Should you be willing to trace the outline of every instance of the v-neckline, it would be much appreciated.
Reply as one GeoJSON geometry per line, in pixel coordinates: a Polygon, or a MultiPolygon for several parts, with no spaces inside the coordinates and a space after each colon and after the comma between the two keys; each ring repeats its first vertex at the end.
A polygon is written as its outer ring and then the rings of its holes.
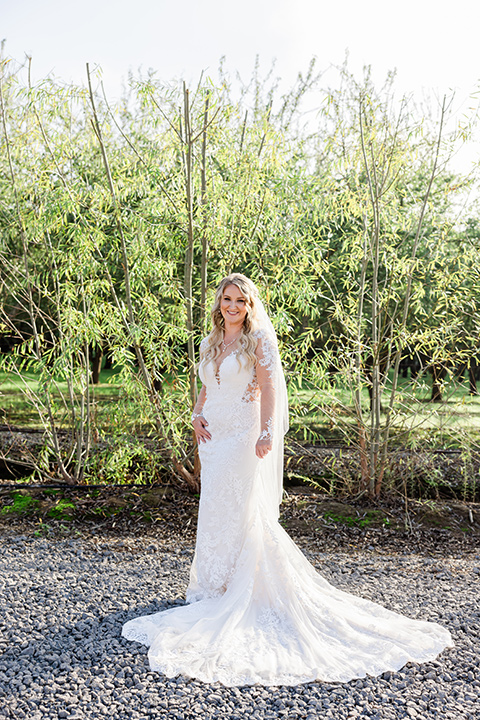
{"type": "Polygon", "coordinates": [[[219,365],[217,367],[215,360],[213,360],[215,377],[217,381],[218,385],[220,385],[220,370],[223,364],[227,358],[238,353],[239,349],[235,347],[235,349],[231,351],[231,352],[224,356],[219,365]]]}

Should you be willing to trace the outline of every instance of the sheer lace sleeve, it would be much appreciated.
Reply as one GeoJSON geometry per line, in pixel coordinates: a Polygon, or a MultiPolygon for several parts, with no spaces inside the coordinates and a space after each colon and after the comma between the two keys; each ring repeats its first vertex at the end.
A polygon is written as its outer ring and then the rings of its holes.
{"type": "Polygon", "coordinates": [[[261,427],[260,438],[264,438],[273,439],[274,427],[275,405],[275,385],[274,380],[275,376],[276,354],[275,349],[266,334],[262,333],[258,333],[258,341],[256,351],[257,359],[256,373],[258,386],[261,394],[260,404],[261,408],[261,427]]]}
{"type": "Polygon", "coordinates": [[[201,415],[206,398],[206,388],[203,384],[199,393],[192,415],[192,420],[196,416],[201,415]]]}
{"type": "Polygon", "coordinates": [[[267,437],[271,440],[272,448],[260,463],[259,478],[259,498],[266,512],[277,520],[279,515],[279,506],[282,499],[283,487],[283,454],[284,436],[288,429],[288,403],[287,390],[278,347],[275,331],[262,303],[258,300],[257,307],[257,329],[254,333],[258,339],[256,353],[258,359],[256,367],[257,381],[261,394],[260,402],[261,418],[261,436],[267,437]]]}

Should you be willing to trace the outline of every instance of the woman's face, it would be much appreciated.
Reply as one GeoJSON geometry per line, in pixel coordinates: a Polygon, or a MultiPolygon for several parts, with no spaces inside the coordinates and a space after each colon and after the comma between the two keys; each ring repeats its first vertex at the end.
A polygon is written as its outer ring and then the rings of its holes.
{"type": "Polygon", "coordinates": [[[230,284],[224,289],[220,306],[220,310],[226,325],[235,325],[242,326],[247,314],[247,305],[245,297],[236,285],[230,284]]]}

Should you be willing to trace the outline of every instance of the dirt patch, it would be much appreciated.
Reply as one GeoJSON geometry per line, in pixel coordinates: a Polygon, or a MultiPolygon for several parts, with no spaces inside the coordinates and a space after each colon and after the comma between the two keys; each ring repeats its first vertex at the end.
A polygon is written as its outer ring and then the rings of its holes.
{"type": "MultiPolygon", "coordinates": [[[[304,486],[288,488],[281,508],[280,523],[293,538],[303,538],[313,548],[327,549],[342,548],[354,550],[369,548],[384,552],[461,553],[477,552],[480,544],[480,505],[455,501],[410,500],[407,504],[400,498],[385,498],[379,505],[361,499],[331,498],[304,486]]],[[[0,491],[0,530],[3,534],[18,532],[49,537],[72,534],[119,535],[180,535],[194,544],[199,499],[173,485],[156,487],[54,488],[8,488],[0,491]]]]}
{"type": "Polygon", "coordinates": [[[73,532],[105,532],[120,534],[125,531],[134,533],[162,525],[171,532],[194,533],[198,499],[174,487],[167,486],[159,488],[90,488],[86,487],[66,488],[13,488],[0,491],[0,531],[5,531],[14,526],[20,530],[38,535],[52,535],[73,532]]]}
{"type": "Polygon", "coordinates": [[[480,505],[475,503],[466,503],[454,500],[444,501],[409,499],[406,505],[404,499],[387,498],[379,504],[371,504],[367,501],[340,501],[314,493],[305,494],[305,488],[293,488],[287,495],[284,512],[291,519],[303,520],[307,525],[318,524],[325,526],[344,526],[370,528],[403,529],[437,528],[447,530],[465,532],[472,534],[480,534],[480,505]]]}

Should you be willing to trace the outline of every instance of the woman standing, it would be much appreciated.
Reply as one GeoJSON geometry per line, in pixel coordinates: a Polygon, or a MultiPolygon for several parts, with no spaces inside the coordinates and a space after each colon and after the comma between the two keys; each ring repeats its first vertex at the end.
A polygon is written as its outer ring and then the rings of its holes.
{"type": "Polygon", "coordinates": [[[170,676],[182,674],[208,682],[219,681],[227,685],[261,684],[266,685],[292,685],[314,680],[341,681],[400,669],[407,661],[428,661],[452,643],[449,632],[437,624],[405,618],[374,603],[336,589],[317,572],[278,523],[283,477],[283,437],[288,427],[287,395],[275,332],[252,282],[240,273],[224,278],[217,289],[212,314],[213,331],[201,343],[199,373],[203,385],[192,417],[202,465],[201,493],[195,553],[187,594],[188,604],[127,622],[122,635],[148,645],[150,666],[170,676]]]}

